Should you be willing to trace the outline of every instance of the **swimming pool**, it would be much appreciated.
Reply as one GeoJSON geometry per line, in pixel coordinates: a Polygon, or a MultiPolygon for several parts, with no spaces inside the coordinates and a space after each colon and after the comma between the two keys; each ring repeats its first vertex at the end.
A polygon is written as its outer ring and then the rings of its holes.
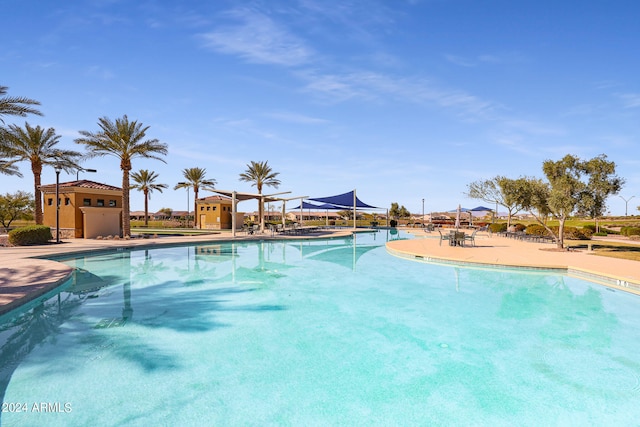
{"type": "Polygon", "coordinates": [[[640,298],[561,274],[500,270],[483,270],[409,261],[391,256],[385,251],[386,231],[349,238],[320,241],[282,241],[225,243],[114,252],[63,261],[79,270],[57,295],[14,317],[5,316],[0,331],[0,354],[3,401],[2,425],[405,425],[471,424],[476,425],[604,424],[635,425],[640,416],[640,298]]]}

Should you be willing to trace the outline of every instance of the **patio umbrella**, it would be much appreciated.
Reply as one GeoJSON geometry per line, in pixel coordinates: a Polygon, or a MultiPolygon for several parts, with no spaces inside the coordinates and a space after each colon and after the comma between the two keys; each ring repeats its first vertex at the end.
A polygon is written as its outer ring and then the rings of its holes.
{"type": "Polygon", "coordinates": [[[456,230],[458,230],[460,226],[460,219],[461,211],[461,207],[459,204],[458,207],[456,211],[456,215],[455,226],[456,230]]]}

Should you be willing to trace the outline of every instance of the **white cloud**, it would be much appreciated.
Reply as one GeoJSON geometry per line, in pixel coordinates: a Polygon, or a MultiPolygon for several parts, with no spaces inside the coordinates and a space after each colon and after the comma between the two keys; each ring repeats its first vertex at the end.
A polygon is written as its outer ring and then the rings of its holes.
{"type": "Polygon", "coordinates": [[[270,118],[286,122],[301,124],[322,124],[330,122],[324,119],[316,118],[296,113],[288,112],[273,112],[271,113],[265,113],[264,115],[270,118]]]}
{"type": "Polygon", "coordinates": [[[622,100],[624,104],[625,108],[636,108],[640,107],[640,94],[636,93],[627,93],[623,94],[618,95],[622,100]]]}
{"type": "Polygon", "coordinates": [[[240,23],[220,28],[201,35],[207,47],[220,52],[240,56],[248,62],[289,66],[299,66],[311,62],[312,50],[306,46],[305,42],[288,31],[269,17],[259,12],[247,9],[239,9],[226,13],[240,23]]]}

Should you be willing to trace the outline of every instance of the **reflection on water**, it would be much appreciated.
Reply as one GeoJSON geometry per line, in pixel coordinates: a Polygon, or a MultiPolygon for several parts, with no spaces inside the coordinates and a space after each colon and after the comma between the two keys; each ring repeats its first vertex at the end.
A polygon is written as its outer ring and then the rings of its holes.
{"type": "MultiPolygon", "coordinates": [[[[640,393],[638,298],[562,275],[468,268],[414,262],[389,256],[382,246],[387,240],[406,237],[386,230],[368,235],[320,241],[227,242],[112,253],[66,260],[77,270],[62,292],[30,309],[5,318],[0,328],[0,391],[4,401],[46,399],[50,389],[82,408],[64,419],[29,418],[31,425],[88,425],[93,419],[108,419],[110,424],[127,423],[141,411],[138,393],[144,393],[152,408],[165,407],[173,401],[199,405],[192,413],[211,417],[212,424],[242,424],[246,419],[295,423],[289,408],[302,408],[295,421],[342,425],[362,413],[374,414],[381,424],[392,420],[399,424],[440,424],[456,420],[484,424],[504,420],[534,425],[543,409],[554,425],[581,405],[589,405],[590,421],[602,420],[600,407],[620,415],[618,425],[640,414],[635,401],[640,393]]],[[[142,418],[152,423],[188,424],[180,407],[165,412],[149,409],[142,418]]],[[[20,420],[15,414],[2,414],[2,423],[20,420]]]]}

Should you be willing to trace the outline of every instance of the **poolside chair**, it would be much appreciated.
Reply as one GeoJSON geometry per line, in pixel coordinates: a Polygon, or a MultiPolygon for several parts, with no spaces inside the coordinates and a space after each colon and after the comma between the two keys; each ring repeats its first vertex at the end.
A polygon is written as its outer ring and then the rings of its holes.
{"type": "Polygon", "coordinates": [[[471,235],[465,235],[464,238],[465,244],[466,246],[466,241],[470,241],[475,248],[475,237],[478,230],[479,229],[475,229],[471,235]]]}
{"type": "Polygon", "coordinates": [[[450,235],[443,235],[443,234],[440,228],[438,228],[438,230],[440,237],[439,245],[441,246],[443,240],[445,240],[449,241],[450,239],[450,235]]]}

